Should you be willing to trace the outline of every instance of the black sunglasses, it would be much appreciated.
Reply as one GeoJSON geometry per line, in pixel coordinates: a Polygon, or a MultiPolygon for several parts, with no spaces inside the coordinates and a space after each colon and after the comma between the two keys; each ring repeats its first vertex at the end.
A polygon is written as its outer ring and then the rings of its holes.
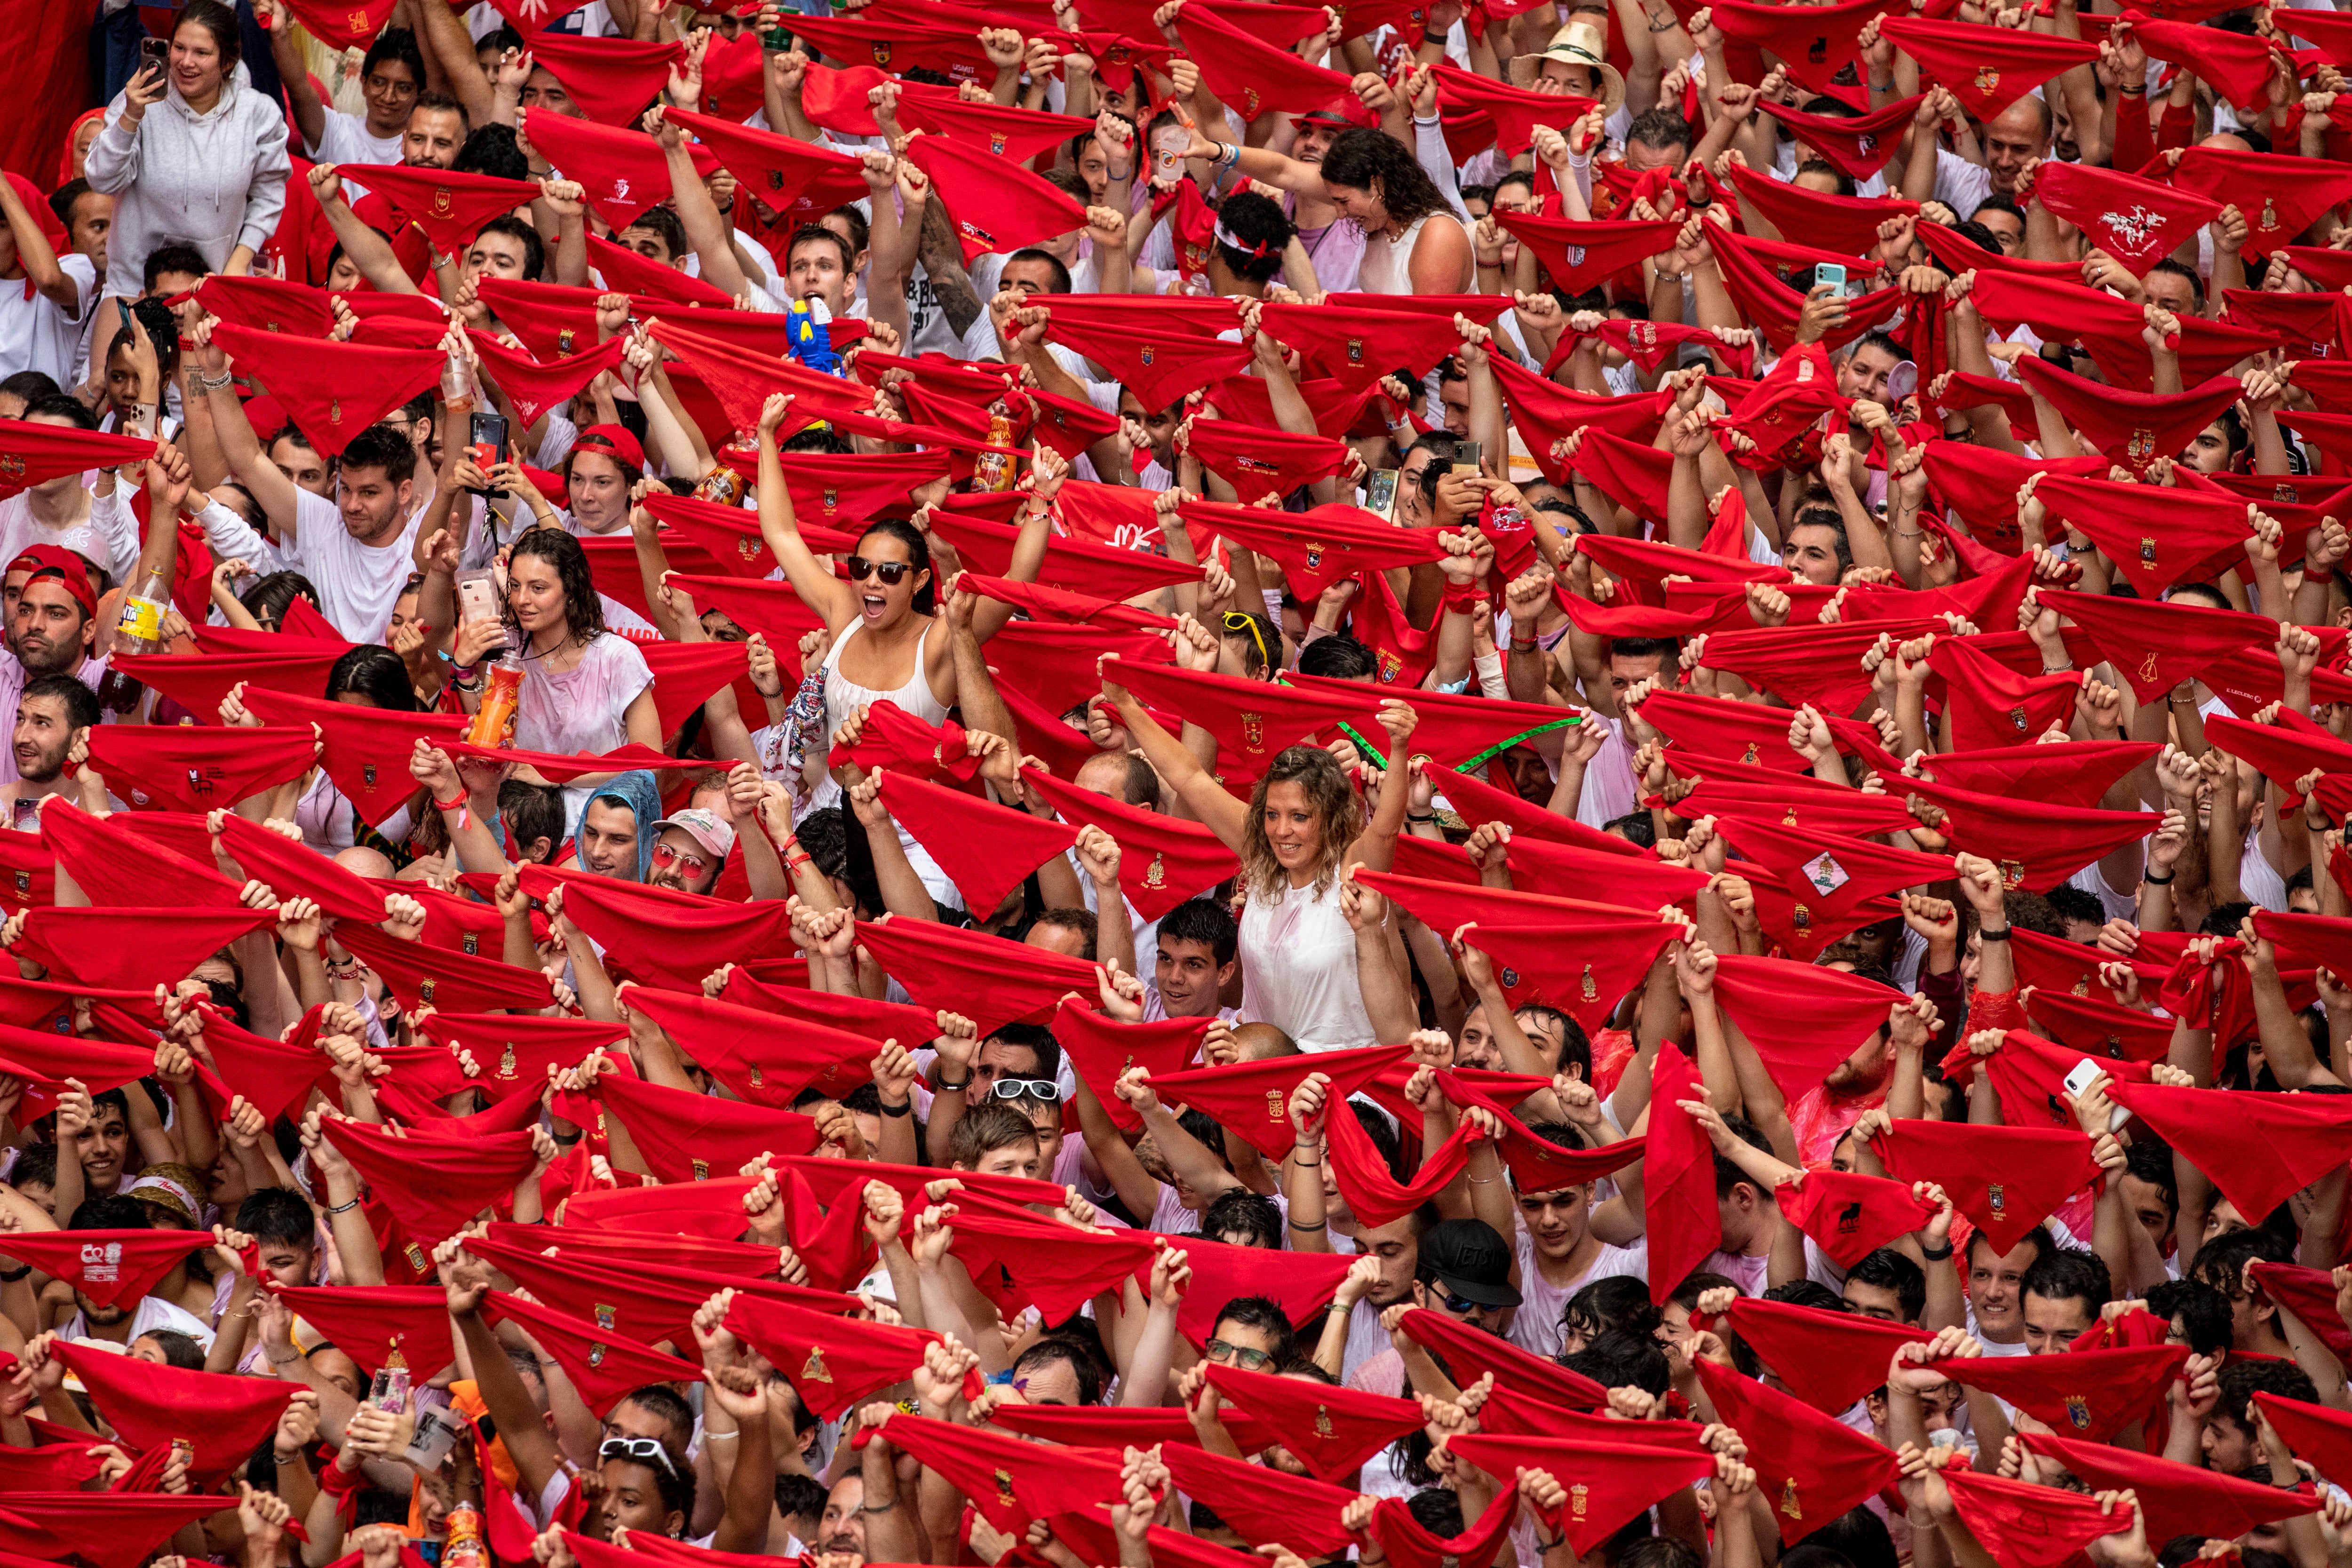
{"type": "Polygon", "coordinates": [[[904,581],[915,568],[911,563],[901,562],[872,562],[859,555],[851,555],[846,563],[849,576],[855,581],[863,581],[877,574],[885,585],[896,585],[904,581]]]}

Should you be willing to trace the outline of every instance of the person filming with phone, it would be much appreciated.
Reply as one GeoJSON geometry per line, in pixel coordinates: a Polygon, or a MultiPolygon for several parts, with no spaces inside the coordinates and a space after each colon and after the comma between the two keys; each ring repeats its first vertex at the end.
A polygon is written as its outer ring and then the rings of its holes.
{"type": "Polygon", "coordinates": [[[142,68],[107,110],[105,127],[90,148],[86,167],[90,189],[117,198],[105,293],[135,300],[142,292],[142,262],[152,251],[177,242],[192,246],[218,271],[242,275],[278,225],[289,172],[288,125],[282,110],[239,79],[239,33],[235,14],[217,0],[190,0],[168,38],[145,40],[142,68]]]}

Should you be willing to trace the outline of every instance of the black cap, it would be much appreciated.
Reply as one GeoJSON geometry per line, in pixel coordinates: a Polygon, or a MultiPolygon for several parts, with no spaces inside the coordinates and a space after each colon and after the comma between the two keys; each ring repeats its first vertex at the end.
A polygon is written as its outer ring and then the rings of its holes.
{"type": "Polygon", "coordinates": [[[1419,1245],[1419,1265],[1435,1276],[1439,1283],[1454,1297],[1486,1307],[1515,1307],[1521,1303],[1521,1294],[1510,1282],[1511,1254],[1508,1246],[1491,1226],[1474,1217],[1442,1221],[1422,1236],[1419,1245]]]}

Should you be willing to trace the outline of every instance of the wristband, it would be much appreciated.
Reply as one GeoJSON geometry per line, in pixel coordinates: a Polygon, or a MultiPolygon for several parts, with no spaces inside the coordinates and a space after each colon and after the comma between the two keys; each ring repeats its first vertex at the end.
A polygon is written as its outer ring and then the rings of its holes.
{"type": "Polygon", "coordinates": [[[938,1083],[938,1092],[962,1092],[970,1087],[971,1079],[968,1075],[965,1079],[956,1082],[950,1082],[942,1073],[938,1083]]]}
{"type": "Polygon", "coordinates": [[[1953,1255],[1954,1248],[1948,1241],[1940,1250],[1928,1248],[1922,1243],[1922,1256],[1930,1262],[1948,1260],[1953,1255]]]}
{"type": "Polygon", "coordinates": [[[2144,871],[2142,880],[2147,883],[2160,886],[2169,886],[2174,880],[2177,873],[2167,873],[2160,877],[2151,872],[2144,871]]]}
{"type": "Polygon", "coordinates": [[[2011,931],[2005,927],[1998,931],[1980,929],[1979,934],[1982,942],[2008,942],[2011,938],[2011,931]]]}
{"type": "Polygon", "coordinates": [[[467,803],[468,796],[462,793],[459,796],[446,800],[436,798],[433,803],[436,809],[446,811],[463,809],[467,803]]]}
{"type": "Polygon", "coordinates": [[[877,1101],[879,1111],[882,1116],[893,1119],[902,1119],[911,1115],[913,1102],[909,1100],[897,1105],[877,1101]]]}
{"type": "Polygon", "coordinates": [[[328,1206],[324,1211],[331,1216],[350,1212],[360,1207],[360,1199],[355,1197],[341,1204],[328,1206]]]}
{"type": "Polygon", "coordinates": [[[25,1279],[32,1271],[29,1264],[19,1268],[13,1273],[0,1272],[0,1282],[15,1282],[25,1279]]]}

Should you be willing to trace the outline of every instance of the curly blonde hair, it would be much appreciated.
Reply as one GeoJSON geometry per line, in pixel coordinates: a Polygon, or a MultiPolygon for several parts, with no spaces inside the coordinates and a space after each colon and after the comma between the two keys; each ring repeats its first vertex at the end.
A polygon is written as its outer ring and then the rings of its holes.
{"type": "Polygon", "coordinates": [[[1318,818],[1323,843],[1313,889],[1318,898],[1336,881],[1347,848],[1361,833],[1366,823],[1362,802],[1349,784],[1344,768],[1328,752],[1312,746],[1295,745],[1281,751],[1253,790],[1242,861],[1253,894],[1262,892],[1269,903],[1279,903],[1290,884],[1265,831],[1264,816],[1268,792],[1275,784],[1296,784],[1303,790],[1318,818]]]}

